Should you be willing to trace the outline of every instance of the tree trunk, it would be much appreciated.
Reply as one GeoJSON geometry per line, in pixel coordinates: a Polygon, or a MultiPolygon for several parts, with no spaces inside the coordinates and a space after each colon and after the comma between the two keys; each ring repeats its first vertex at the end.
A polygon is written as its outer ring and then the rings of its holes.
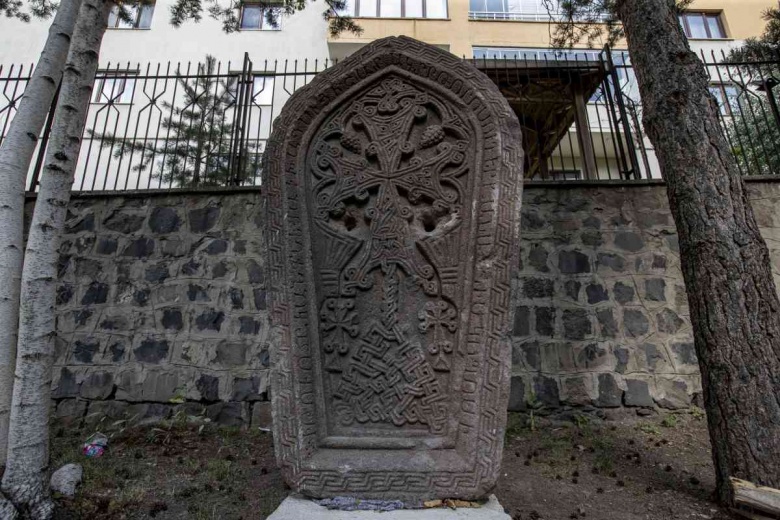
{"type": "Polygon", "coordinates": [[[678,21],[673,0],[618,0],[618,14],[623,23],[644,106],[644,124],[658,156],[666,184],[670,206],[679,235],[681,263],[688,297],[696,350],[700,366],[717,482],[718,499],[733,506],[733,494],[728,477],[735,477],[768,487],[780,488],[780,304],[771,271],[768,249],[760,234],[741,176],[722,132],[708,88],[709,78],[702,64],[691,50],[678,21]]]}
{"type": "Polygon", "coordinates": [[[8,431],[17,341],[19,298],[23,257],[23,216],[25,181],[38,139],[61,78],[81,0],[62,0],[52,23],[47,40],[33,74],[26,88],[8,133],[0,147],[0,244],[4,244],[0,251],[0,467],[5,466],[8,438],[8,431]]]}
{"type": "Polygon", "coordinates": [[[66,63],[39,190],[26,247],[22,276],[18,350],[10,425],[7,466],[2,483],[2,490],[21,512],[36,518],[50,518],[52,510],[47,480],[48,458],[48,429],[55,332],[55,295],[60,235],[63,229],[94,80],[97,69],[99,52],[112,3],[105,0],[83,0],[66,63]]]}

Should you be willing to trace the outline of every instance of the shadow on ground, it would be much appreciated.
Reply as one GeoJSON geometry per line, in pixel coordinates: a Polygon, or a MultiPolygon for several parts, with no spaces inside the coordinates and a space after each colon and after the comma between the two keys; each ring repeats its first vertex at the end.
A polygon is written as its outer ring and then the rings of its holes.
{"type": "MultiPolygon", "coordinates": [[[[573,518],[612,520],[731,519],[711,501],[714,480],[705,421],[701,413],[684,413],[639,419],[631,417],[608,421],[574,413],[564,422],[511,413],[501,477],[496,493],[513,520],[561,520],[573,518]]],[[[265,519],[289,492],[274,464],[272,436],[267,433],[199,424],[182,415],[162,424],[131,427],[122,422],[90,428],[59,425],[53,431],[52,456],[54,469],[72,461],[84,465],[84,480],[75,499],[58,498],[57,519],[244,519],[265,519]],[[110,447],[104,457],[88,459],[80,453],[81,442],[98,429],[111,436],[110,447]]]]}

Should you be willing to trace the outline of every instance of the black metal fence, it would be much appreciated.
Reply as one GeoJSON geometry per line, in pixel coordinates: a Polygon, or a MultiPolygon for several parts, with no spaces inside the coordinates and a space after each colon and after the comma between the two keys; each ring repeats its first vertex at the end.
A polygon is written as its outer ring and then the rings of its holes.
{"type": "MultiPolygon", "coordinates": [[[[218,62],[106,66],[97,74],[73,190],[121,190],[260,185],[261,158],[273,121],[290,95],[332,64],[329,60],[296,60],[252,62],[247,55],[240,64],[218,62]]],[[[651,145],[641,126],[642,104],[628,54],[615,51],[523,51],[499,49],[482,51],[471,61],[494,81],[518,115],[523,126],[527,176],[537,180],[626,179],[660,178],[661,173],[651,145]]],[[[713,98],[724,131],[743,175],[780,173],[780,113],[773,90],[780,82],[780,59],[727,64],[725,54],[701,56],[710,75],[713,98]]],[[[33,70],[31,66],[0,66],[0,143],[5,134],[33,70]]],[[[36,190],[52,117],[40,137],[37,159],[29,171],[28,189],[36,190]]]]}

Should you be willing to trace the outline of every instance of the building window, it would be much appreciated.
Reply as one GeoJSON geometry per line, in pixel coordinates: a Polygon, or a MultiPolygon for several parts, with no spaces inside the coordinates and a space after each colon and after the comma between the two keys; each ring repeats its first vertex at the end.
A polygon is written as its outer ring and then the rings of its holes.
{"type": "Polygon", "coordinates": [[[720,13],[692,12],[685,12],[679,18],[682,26],[687,37],[693,39],[722,39],[726,38],[725,31],[722,22],[720,13]]]}
{"type": "MultiPolygon", "coordinates": [[[[548,0],[469,0],[469,16],[471,20],[540,21],[561,20],[563,16],[557,6],[557,2],[553,3],[548,0]]],[[[606,19],[608,15],[603,15],[598,18],[606,19]]]]}
{"type": "Polygon", "coordinates": [[[135,82],[135,78],[125,76],[113,75],[107,72],[102,78],[100,72],[95,82],[95,87],[93,93],[93,103],[108,104],[128,104],[132,103],[135,82]]]}
{"type": "Polygon", "coordinates": [[[278,12],[276,15],[276,23],[275,25],[268,22],[266,14],[266,8],[258,4],[246,4],[241,8],[240,25],[240,30],[281,30],[281,22],[278,12]]]}
{"type": "Polygon", "coordinates": [[[709,88],[710,92],[716,100],[719,112],[723,116],[732,116],[738,109],[739,90],[735,85],[725,84],[712,84],[709,88]]]}
{"type": "Polygon", "coordinates": [[[345,15],[355,17],[409,18],[447,19],[447,0],[348,0],[346,8],[341,12],[345,15]]]}
{"type": "Polygon", "coordinates": [[[133,6],[124,6],[123,8],[128,17],[120,17],[120,7],[115,5],[112,9],[108,21],[108,28],[121,29],[150,29],[154,10],[154,4],[144,4],[133,6]]]}

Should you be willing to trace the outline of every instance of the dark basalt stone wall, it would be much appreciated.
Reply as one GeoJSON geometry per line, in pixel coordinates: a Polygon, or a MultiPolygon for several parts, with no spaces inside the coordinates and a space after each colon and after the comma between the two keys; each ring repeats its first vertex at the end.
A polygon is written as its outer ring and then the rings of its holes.
{"type": "MultiPolygon", "coordinates": [[[[223,424],[268,426],[270,419],[268,374],[270,342],[266,296],[267,277],[262,233],[259,189],[179,193],[97,194],[74,197],[61,247],[57,355],[52,398],[57,416],[70,420],[134,417],[157,418],[181,409],[194,414],[203,412],[223,424]]],[[[663,184],[623,185],[603,184],[527,185],[524,191],[520,275],[514,280],[513,373],[509,410],[523,410],[529,406],[598,408],[621,407],[688,407],[701,390],[677,248],[676,236],[663,184]]],[[[780,273],[780,184],[769,180],[748,183],[753,206],[773,256],[775,273],[780,273]]]]}

